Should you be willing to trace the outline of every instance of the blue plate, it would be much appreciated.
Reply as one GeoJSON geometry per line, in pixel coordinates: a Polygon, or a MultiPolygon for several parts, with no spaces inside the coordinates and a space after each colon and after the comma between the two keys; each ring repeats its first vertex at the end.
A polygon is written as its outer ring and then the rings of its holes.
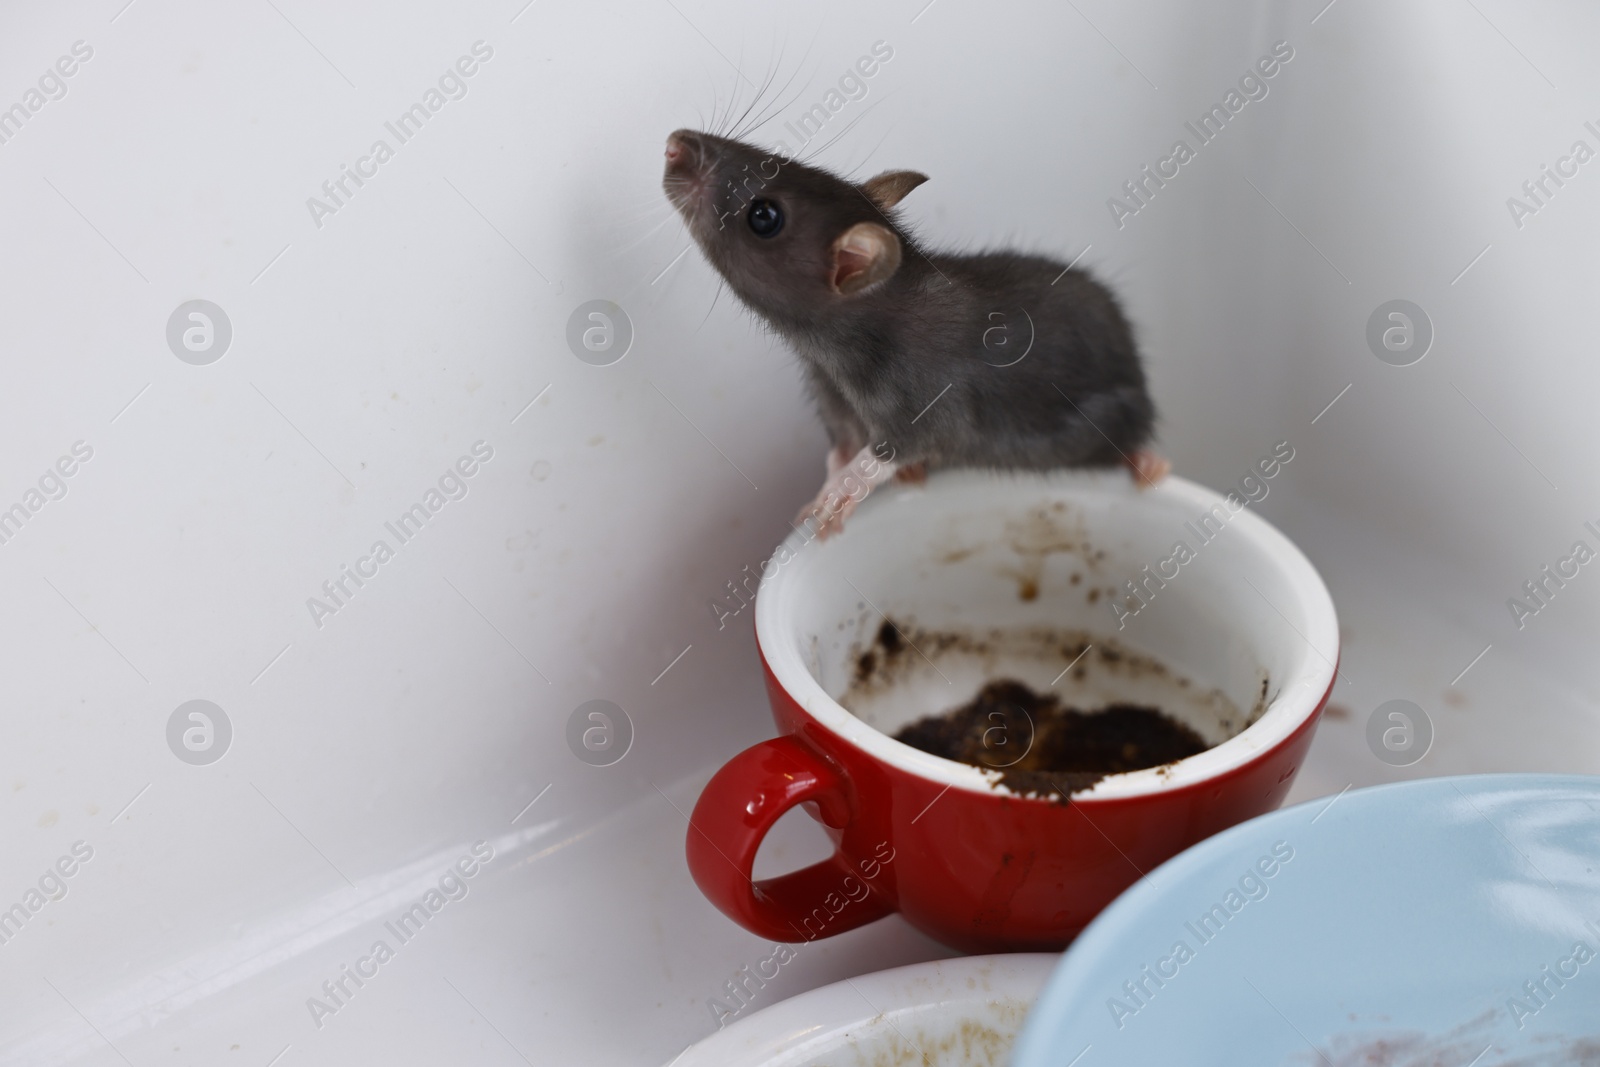
{"type": "Polygon", "coordinates": [[[1181,1065],[1344,1067],[1479,1067],[1600,1065],[1600,778],[1546,775],[1494,775],[1428,779],[1349,792],[1264,816],[1210,838],[1151,872],[1096,919],[1067,952],[1031,1013],[1011,1060],[1013,1067],[1177,1067],[1181,1065]]]}

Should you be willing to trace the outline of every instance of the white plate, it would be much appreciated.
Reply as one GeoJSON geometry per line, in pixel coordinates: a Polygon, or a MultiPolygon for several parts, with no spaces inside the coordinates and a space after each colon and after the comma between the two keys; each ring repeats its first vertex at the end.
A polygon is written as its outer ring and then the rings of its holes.
{"type": "Polygon", "coordinates": [[[1058,954],[1030,953],[964,957],[906,966],[857,977],[807,992],[749,1016],[691,1047],[672,1062],[671,1067],[864,1067],[871,1064],[904,1063],[928,1067],[993,1067],[1005,1063],[1028,1010],[1060,958],[1058,954]]]}

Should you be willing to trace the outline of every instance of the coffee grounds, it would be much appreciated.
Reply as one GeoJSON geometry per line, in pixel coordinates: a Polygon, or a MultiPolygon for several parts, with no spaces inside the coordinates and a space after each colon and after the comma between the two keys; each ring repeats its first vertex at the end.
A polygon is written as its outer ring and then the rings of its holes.
{"type": "Polygon", "coordinates": [[[1040,795],[1064,801],[1075,791],[1085,789],[1106,776],[1168,764],[1211,748],[1191,727],[1155,708],[1118,703],[1090,713],[1062,707],[1057,696],[1039,694],[1017,681],[1003,680],[987,683],[972,701],[956,709],[909,723],[893,735],[895,739],[931,754],[1000,772],[1002,784],[1015,793],[1040,795]]]}

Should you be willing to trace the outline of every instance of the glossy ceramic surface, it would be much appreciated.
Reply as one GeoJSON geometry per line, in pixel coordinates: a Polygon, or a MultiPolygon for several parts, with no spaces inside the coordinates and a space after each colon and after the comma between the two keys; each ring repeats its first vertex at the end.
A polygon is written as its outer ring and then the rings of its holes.
{"type": "Polygon", "coordinates": [[[1435,779],[1356,790],[1261,817],[1211,838],[1158,869],[1104,912],[1071,948],[1037,1004],[1015,1051],[1014,1067],[1174,1064],[1261,1065],[1547,1065],[1600,1063],[1600,779],[1579,776],[1495,775],[1435,779]]]}

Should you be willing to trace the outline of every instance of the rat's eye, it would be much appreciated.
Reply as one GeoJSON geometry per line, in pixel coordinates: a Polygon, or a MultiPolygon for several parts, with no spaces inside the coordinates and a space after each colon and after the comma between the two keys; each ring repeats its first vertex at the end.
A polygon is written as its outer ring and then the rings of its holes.
{"type": "Polygon", "coordinates": [[[751,229],[758,237],[767,238],[775,236],[783,227],[784,219],[782,211],[776,203],[770,200],[762,199],[753,202],[748,214],[748,222],[751,229]]]}

